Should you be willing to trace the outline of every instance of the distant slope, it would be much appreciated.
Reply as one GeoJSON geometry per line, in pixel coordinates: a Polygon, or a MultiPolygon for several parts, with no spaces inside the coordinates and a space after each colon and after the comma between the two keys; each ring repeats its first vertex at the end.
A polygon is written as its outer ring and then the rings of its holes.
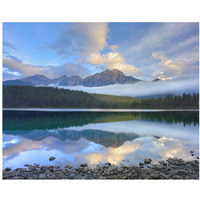
{"type": "Polygon", "coordinates": [[[3,81],[3,85],[8,86],[31,86],[35,85],[29,82],[24,81],[16,79],[17,80],[13,80],[3,81]]]}
{"type": "Polygon", "coordinates": [[[37,86],[40,85],[44,85],[46,86],[54,84],[62,86],[74,86],[83,85],[87,87],[95,87],[108,85],[117,84],[126,84],[128,83],[133,84],[141,80],[135,78],[131,76],[126,76],[120,71],[116,69],[112,69],[114,70],[106,70],[100,73],[97,73],[91,76],[89,76],[83,79],[79,76],[71,76],[69,77],[65,75],[57,78],[55,79],[49,79],[46,77],[42,75],[36,75],[24,78],[17,81],[15,80],[10,80],[9,82],[5,81],[2,83],[5,85],[20,85],[20,80],[21,82],[22,80],[21,85],[23,85],[22,82],[27,84],[24,85],[33,85],[37,86]]]}

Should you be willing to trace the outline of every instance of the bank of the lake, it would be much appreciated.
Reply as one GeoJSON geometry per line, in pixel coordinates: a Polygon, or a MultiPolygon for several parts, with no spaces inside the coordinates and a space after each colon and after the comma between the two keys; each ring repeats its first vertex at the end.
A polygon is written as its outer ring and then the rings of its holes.
{"type": "MultiPolygon", "coordinates": [[[[151,159],[144,159],[144,162],[140,163],[139,166],[131,165],[133,166],[123,166],[125,165],[118,166],[107,163],[101,166],[97,165],[91,168],[88,167],[87,163],[82,163],[79,168],[75,168],[67,164],[64,169],[59,166],[49,165],[39,166],[39,164],[29,165],[27,164],[23,165],[27,168],[20,168],[14,169],[6,168],[3,172],[3,179],[57,179],[189,179],[199,179],[199,157],[191,161],[185,161],[181,159],[175,158],[168,158],[166,161],[160,160],[158,164],[151,165],[151,159]]],[[[56,159],[52,157],[51,160],[56,159]]]]}
{"type": "Polygon", "coordinates": [[[196,109],[99,109],[81,108],[83,109],[75,108],[3,108],[3,111],[33,111],[50,112],[197,112],[200,110],[196,109]]]}

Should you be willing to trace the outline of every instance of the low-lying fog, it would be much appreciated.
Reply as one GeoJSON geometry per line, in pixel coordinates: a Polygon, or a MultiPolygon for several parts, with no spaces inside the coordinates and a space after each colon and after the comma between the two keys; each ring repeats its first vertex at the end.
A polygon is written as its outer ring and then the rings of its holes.
{"type": "Polygon", "coordinates": [[[79,90],[91,93],[107,94],[112,95],[127,96],[136,97],[140,97],[158,95],[172,94],[181,95],[185,92],[186,93],[190,93],[190,94],[199,92],[199,79],[197,78],[193,78],[187,79],[189,78],[185,79],[181,79],[171,80],[152,82],[143,82],[143,81],[133,84],[126,84],[122,85],[118,84],[99,87],[95,87],[73,86],[62,86],[50,85],[53,87],[64,88],[72,90],[79,90]]]}

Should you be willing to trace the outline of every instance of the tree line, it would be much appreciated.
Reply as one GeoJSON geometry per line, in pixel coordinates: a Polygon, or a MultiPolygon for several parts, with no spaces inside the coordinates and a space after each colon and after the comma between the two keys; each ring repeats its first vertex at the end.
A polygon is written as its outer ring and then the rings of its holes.
{"type": "Polygon", "coordinates": [[[36,108],[113,108],[148,109],[195,109],[199,109],[199,94],[187,94],[183,93],[182,96],[178,96],[168,95],[164,98],[161,97],[156,99],[155,98],[135,100],[137,99],[132,97],[133,101],[128,98],[127,102],[125,99],[123,102],[119,99],[110,97],[111,101],[110,102],[108,97],[106,100],[101,95],[95,94],[90,94],[86,92],[80,91],[75,91],[66,89],[62,89],[49,87],[44,87],[22,86],[3,86],[3,108],[14,108],[18,107],[22,108],[26,108],[31,107],[36,108]]]}

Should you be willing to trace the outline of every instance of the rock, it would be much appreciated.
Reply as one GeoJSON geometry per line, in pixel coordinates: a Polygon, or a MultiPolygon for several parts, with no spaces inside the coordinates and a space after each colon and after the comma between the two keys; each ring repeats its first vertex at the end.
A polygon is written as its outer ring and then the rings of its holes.
{"type": "Polygon", "coordinates": [[[71,174],[67,177],[70,179],[73,179],[77,176],[76,175],[75,173],[69,173],[71,174]]]}
{"type": "Polygon", "coordinates": [[[195,157],[198,159],[199,159],[199,157],[195,157]]]}
{"type": "Polygon", "coordinates": [[[179,170],[171,170],[168,172],[170,175],[174,175],[173,176],[178,174],[179,172],[179,170]]]}
{"type": "Polygon", "coordinates": [[[168,176],[165,174],[161,172],[160,171],[160,175],[166,179],[168,179],[168,176]]]}
{"type": "Polygon", "coordinates": [[[194,151],[190,151],[190,153],[194,153],[194,151]]]}
{"type": "Polygon", "coordinates": [[[5,169],[6,172],[11,171],[11,168],[8,167],[6,168],[5,169]]]}
{"type": "Polygon", "coordinates": [[[46,177],[47,179],[46,174],[42,173],[44,174],[40,174],[39,177],[39,179],[46,179],[46,177]]]}
{"type": "Polygon", "coordinates": [[[108,162],[105,164],[109,166],[112,164],[108,162]]]}
{"type": "Polygon", "coordinates": [[[154,173],[150,175],[153,179],[159,179],[160,178],[159,174],[154,173]]]}
{"type": "Polygon", "coordinates": [[[158,169],[163,169],[164,167],[164,166],[160,164],[155,167],[158,169]]]}
{"type": "Polygon", "coordinates": [[[191,156],[194,156],[194,154],[191,154],[191,156]]]}
{"type": "Polygon", "coordinates": [[[147,158],[145,158],[144,161],[145,164],[150,164],[152,160],[147,158]]]}
{"type": "Polygon", "coordinates": [[[129,177],[133,176],[132,175],[132,173],[130,172],[126,175],[129,177]]]}
{"type": "Polygon", "coordinates": [[[87,163],[84,163],[79,165],[82,167],[87,167],[88,166],[87,163]]]}
{"type": "Polygon", "coordinates": [[[117,167],[117,172],[121,172],[119,173],[123,172],[124,169],[120,167],[118,169],[117,167]]]}
{"type": "Polygon", "coordinates": [[[145,164],[140,162],[139,165],[142,166],[145,164]]]}
{"type": "Polygon", "coordinates": [[[188,171],[184,170],[179,170],[179,174],[186,175],[188,175],[188,171]]]}
{"type": "Polygon", "coordinates": [[[55,157],[51,156],[49,159],[49,161],[52,161],[56,159],[55,157]]]}
{"type": "Polygon", "coordinates": [[[84,172],[88,172],[90,170],[88,168],[84,168],[83,171],[84,172]]]}
{"type": "Polygon", "coordinates": [[[164,161],[162,160],[158,162],[162,165],[166,165],[168,164],[164,161]]]}

